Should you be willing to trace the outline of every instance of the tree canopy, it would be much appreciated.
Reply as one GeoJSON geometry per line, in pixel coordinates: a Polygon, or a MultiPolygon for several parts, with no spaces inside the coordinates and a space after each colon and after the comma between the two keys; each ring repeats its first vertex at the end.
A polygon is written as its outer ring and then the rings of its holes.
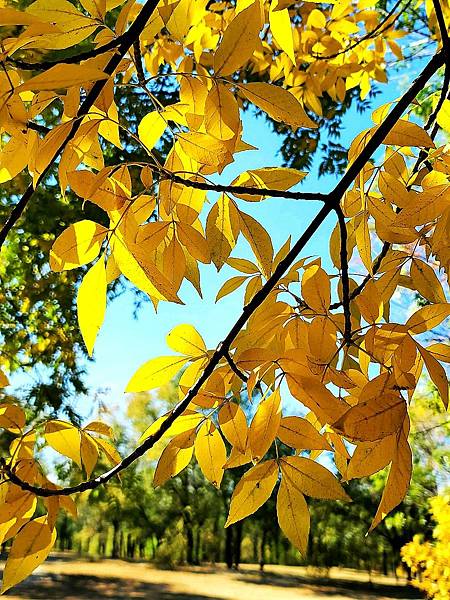
{"type": "Polygon", "coordinates": [[[55,373],[52,385],[82,386],[76,362],[81,342],[90,357],[110,299],[126,281],[154,304],[183,302],[183,281],[201,293],[199,265],[229,266],[238,272],[218,290],[217,301],[245,286],[243,309],[215,349],[207,348],[200,331],[185,323],[167,333],[168,355],[148,359],[129,380],[126,393],[149,392],[178,377],[178,404],[149,424],[135,448],[121,457],[110,426],[97,420],[84,425],[61,420],[57,391],[50,419],[37,417],[7,395],[0,407],[0,424],[11,440],[1,462],[1,542],[13,540],[4,572],[3,592],[18,583],[46,558],[55,542],[58,511],[76,511],[72,496],[108,484],[163,439],[164,443],[152,482],[156,488],[182,472],[194,457],[206,479],[218,489],[228,469],[243,468],[233,492],[225,528],[257,511],[277,489],[276,509],[281,530],[303,554],[306,550],[310,520],[306,497],[344,502],[351,499],[343,483],[390,468],[371,531],[406,497],[412,470],[409,409],[424,369],[437,388],[443,408],[448,407],[448,380],[443,364],[450,362],[450,345],[430,342],[433,332],[448,317],[449,221],[450,50],[448,1],[375,3],[371,0],[325,2],[168,0],[139,2],[115,0],[41,0],[0,8],[1,46],[0,96],[2,223],[0,231],[3,321],[0,384],[6,388],[10,371],[41,361],[55,373]],[[284,167],[249,168],[229,182],[221,175],[237,153],[250,150],[241,119],[244,109],[262,112],[285,138],[284,167]],[[363,104],[405,59],[413,66],[415,78],[396,101],[376,108],[368,125],[346,149],[333,141],[342,115],[354,101],[363,104]],[[270,233],[252,214],[252,203],[270,198],[320,205],[314,219],[276,250],[270,233]],[[86,479],[65,487],[55,484],[42,466],[40,450],[47,446],[74,462],[86,479]],[[320,172],[342,173],[329,193],[314,191],[314,177],[306,172],[321,141],[329,146],[320,172]],[[326,268],[321,258],[301,255],[328,217],[336,219],[328,245],[332,268],[326,268]],[[400,287],[415,291],[424,304],[411,315],[393,315],[392,298],[400,287]],[[240,236],[249,244],[253,260],[231,256],[240,236]],[[288,393],[299,402],[302,416],[287,414],[282,400],[288,393]],[[427,61],[411,52],[418,37],[433,51],[427,61]],[[338,476],[319,457],[332,452],[338,476]],[[98,472],[98,459],[112,463],[111,469],[98,472]],[[71,297],[76,287],[77,327],[71,297]],[[424,125],[417,122],[416,113],[427,116],[424,125]]]}

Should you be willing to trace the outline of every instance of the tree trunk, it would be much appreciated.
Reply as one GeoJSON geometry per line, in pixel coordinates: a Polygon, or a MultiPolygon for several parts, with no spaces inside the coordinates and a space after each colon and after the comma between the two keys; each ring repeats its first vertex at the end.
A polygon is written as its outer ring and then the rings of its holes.
{"type": "Polygon", "coordinates": [[[263,528],[261,540],[260,551],[260,563],[259,561],[260,567],[260,571],[263,572],[265,564],[265,548],[266,542],[267,532],[265,528],[263,528]]]}
{"type": "Polygon", "coordinates": [[[241,560],[242,533],[243,525],[242,521],[240,521],[233,526],[235,531],[234,538],[233,559],[234,567],[236,570],[240,568],[239,567],[241,560]]]}
{"type": "Polygon", "coordinates": [[[232,569],[233,565],[233,530],[232,525],[225,530],[225,562],[228,569],[232,569]]]}
{"type": "Polygon", "coordinates": [[[119,532],[120,524],[118,520],[114,519],[113,521],[112,519],[113,533],[112,559],[116,559],[119,558],[119,532]]]}

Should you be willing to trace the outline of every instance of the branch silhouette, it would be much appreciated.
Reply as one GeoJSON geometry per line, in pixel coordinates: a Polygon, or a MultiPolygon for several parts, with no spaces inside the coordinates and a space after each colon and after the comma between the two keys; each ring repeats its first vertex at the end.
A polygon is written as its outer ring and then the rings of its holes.
{"type": "Polygon", "coordinates": [[[344,194],[402,115],[416,96],[428,81],[446,61],[446,50],[440,50],[429,62],[374,133],[368,143],[332,191],[326,195],[327,200],[284,258],[279,263],[267,281],[246,305],[222,342],[213,353],[199,378],[179,403],[168,414],[157,430],[112,468],[100,475],[76,485],[55,489],[35,486],[21,479],[3,459],[2,469],[8,480],[22,489],[43,497],[67,495],[94,489],[107,482],[124,470],[154,446],[180,415],[186,410],[220,362],[229,356],[232,344],[251,316],[262,304],[288,269],[292,266],[299,255],[332,211],[340,212],[340,202],[344,194]]]}

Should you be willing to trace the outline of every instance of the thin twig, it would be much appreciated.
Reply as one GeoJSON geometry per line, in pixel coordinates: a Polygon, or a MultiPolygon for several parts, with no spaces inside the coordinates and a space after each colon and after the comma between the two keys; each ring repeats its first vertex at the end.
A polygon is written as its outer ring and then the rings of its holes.
{"type": "Polygon", "coordinates": [[[244,382],[248,382],[248,377],[242,372],[234,361],[229,351],[227,351],[224,355],[224,356],[233,372],[244,382]]]}

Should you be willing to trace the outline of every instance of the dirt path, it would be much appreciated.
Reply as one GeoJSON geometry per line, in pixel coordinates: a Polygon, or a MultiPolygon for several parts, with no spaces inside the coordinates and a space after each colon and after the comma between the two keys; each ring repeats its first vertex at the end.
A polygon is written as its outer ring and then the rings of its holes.
{"type": "Polygon", "coordinates": [[[367,574],[348,570],[332,570],[328,579],[311,578],[302,567],[267,566],[265,574],[261,575],[256,566],[246,565],[238,572],[230,572],[222,567],[168,570],[157,569],[146,563],[106,560],[95,562],[75,560],[71,557],[57,556],[47,561],[34,575],[5,595],[12,600],[47,600],[54,599],[77,600],[85,599],[98,600],[249,600],[379,600],[421,598],[416,591],[397,583],[394,579],[378,577],[370,587],[367,580],[367,574]]]}

